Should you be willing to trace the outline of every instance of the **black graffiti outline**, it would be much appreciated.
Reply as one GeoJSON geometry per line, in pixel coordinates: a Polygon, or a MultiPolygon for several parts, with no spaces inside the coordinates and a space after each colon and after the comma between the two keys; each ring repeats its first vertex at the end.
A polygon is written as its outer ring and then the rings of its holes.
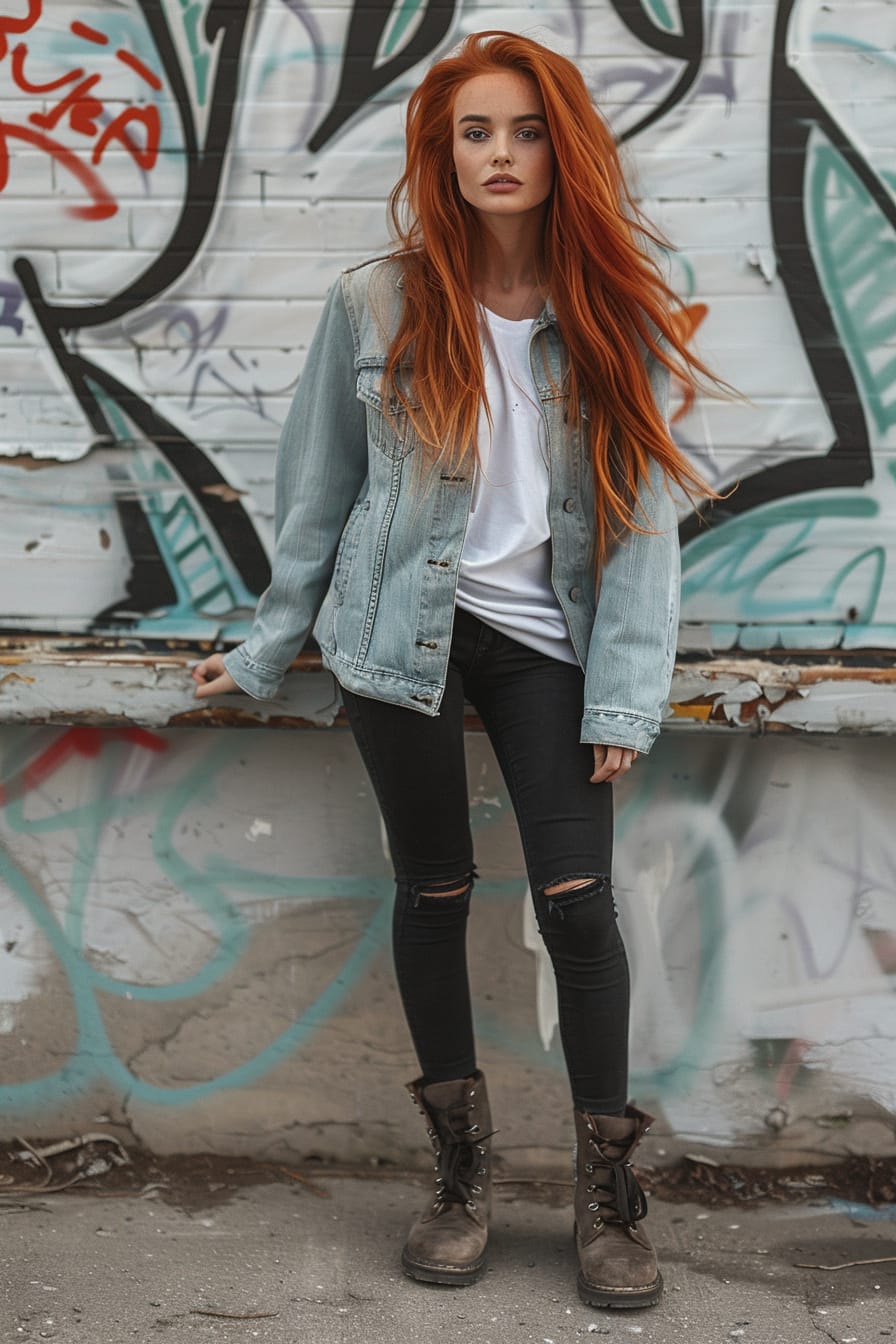
{"type": "Polygon", "coordinates": [[[374,66],[373,61],[390,17],[395,9],[394,3],[367,3],[363,0],[355,0],[349,25],[337,91],[330,109],[308,140],[306,148],[315,154],[340,132],[355,114],[398,77],[437,50],[452,28],[460,0],[425,0],[425,11],[419,25],[406,45],[381,65],[374,66]]]}
{"type": "MultiPolygon", "coordinates": [[[[849,137],[787,59],[787,35],[796,0],[779,0],[772,46],[772,71],[769,101],[769,207],[779,275],[812,373],[836,434],[828,453],[789,459],[744,478],[730,497],[685,518],[680,530],[683,542],[698,534],[705,523],[719,523],[779,498],[819,488],[863,486],[873,474],[870,434],[854,374],[840,339],[812,257],[803,204],[802,188],[808,161],[808,144],[813,129],[818,126],[850,166],[896,231],[896,204],[849,137]]],[[[692,61],[664,102],[619,138],[627,140],[648,127],[683,97],[696,78],[703,55],[687,49],[685,37],[693,41],[697,32],[695,12],[703,3],[681,4],[683,34],[672,34],[656,26],[640,7],[631,10],[631,0],[610,0],[618,15],[635,36],[661,53],[692,61]]]]}
{"type": "Polygon", "coordinates": [[[803,185],[808,162],[808,143],[814,128],[820,129],[858,177],[895,232],[896,205],[855,144],[787,59],[787,35],[796,0],[780,0],[775,23],[769,105],[769,205],[777,268],[812,374],[834,429],[834,442],[826,453],[791,458],[742,479],[732,496],[684,520],[680,532],[683,542],[698,534],[705,522],[717,524],[780,498],[820,489],[862,487],[873,477],[871,438],[859,388],[819,278],[811,251],[803,201],[803,185]]]}
{"type": "MultiPolygon", "coordinates": [[[[104,389],[132,421],[140,427],[188,489],[221,542],[249,592],[260,595],[271,579],[268,559],[252,519],[241,500],[203,491],[209,485],[227,485],[226,478],[205,451],[170,423],[136,393],[93,362],[70,349],[62,334],[107,324],[148,303],[175,283],[192,263],[208,231],[216,207],[237,96],[239,72],[250,8],[223,0],[212,0],[205,15],[204,34],[210,46],[221,36],[204,142],[200,148],[189,93],[161,0],[137,0],[157,51],[181,122],[187,183],[181,214],[166,245],[133,282],[106,303],[70,306],[49,301],[44,295],[34,265],[25,257],[17,257],[12,266],[46,341],[92,429],[102,442],[114,443],[115,435],[89,384],[104,389]]],[[[150,610],[176,603],[175,587],[139,504],[116,500],[126,537],[131,541],[132,569],[127,588],[131,609],[150,610]]],[[[108,612],[94,617],[95,626],[108,612]]]]}
{"type": "Polygon", "coordinates": [[[620,142],[626,142],[658,121],[683,100],[699,76],[704,52],[705,36],[703,0],[680,0],[679,7],[682,25],[682,33],[673,33],[657,25],[645,12],[639,0],[610,0],[610,4],[622,22],[636,38],[659,53],[681,61],[684,68],[673,86],[657,106],[619,136],[620,142]]]}

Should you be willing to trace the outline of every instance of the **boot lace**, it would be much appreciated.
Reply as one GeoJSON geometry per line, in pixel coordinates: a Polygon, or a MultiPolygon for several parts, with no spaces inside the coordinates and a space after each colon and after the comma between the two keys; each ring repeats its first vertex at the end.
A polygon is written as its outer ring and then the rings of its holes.
{"type": "Polygon", "coordinates": [[[475,1176],[485,1176],[487,1151],[483,1144],[495,1131],[482,1135],[478,1123],[463,1125],[469,1114],[443,1115],[440,1124],[435,1124],[427,1130],[436,1150],[436,1198],[433,1208],[440,1209],[452,1204],[460,1204],[472,1212],[478,1207],[473,1196],[482,1193],[483,1187],[475,1182],[475,1176]]]}
{"type": "Polygon", "coordinates": [[[485,1150],[481,1145],[472,1143],[470,1138],[479,1132],[479,1125],[465,1127],[460,1133],[453,1129],[437,1136],[438,1140],[436,1173],[436,1206],[446,1206],[453,1203],[460,1204],[473,1210],[476,1206],[473,1196],[482,1192],[482,1187],[474,1182],[476,1175],[486,1173],[480,1161],[485,1155],[485,1150]]]}
{"type": "MultiPolygon", "coordinates": [[[[635,1175],[630,1161],[611,1158],[601,1151],[596,1141],[592,1139],[591,1143],[602,1159],[599,1163],[589,1163],[585,1169],[590,1175],[598,1165],[602,1175],[609,1176],[610,1184],[590,1184],[587,1191],[599,1197],[587,1206],[591,1212],[598,1213],[602,1209],[610,1210],[611,1221],[619,1221],[631,1228],[647,1215],[647,1199],[635,1175]]],[[[597,1227],[601,1220],[599,1216],[593,1225],[597,1227]]]]}

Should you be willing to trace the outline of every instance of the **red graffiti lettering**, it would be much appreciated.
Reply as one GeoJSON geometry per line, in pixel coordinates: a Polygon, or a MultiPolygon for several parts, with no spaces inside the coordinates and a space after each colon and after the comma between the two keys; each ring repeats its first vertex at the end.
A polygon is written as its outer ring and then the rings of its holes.
{"type": "Polygon", "coordinates": [[[9,154],[7,144],[9,137],[22,140],[45,152],[80,181],[92,198],[92,205],[69,207],[69,213],[75,217],[90,220],[101,220],[111,217],[117,212],[118,206],[97,174],[64,145],[26,126],[11,126],[0,121],[0,193],[5,186],[8,178],[9,154]]]}
{"type": "Polygon", "coordinates": [[[101,76],[95,75],[84,80],[75,87],[55,107],[46,113],[31,113],[29,119],[34,125],[49,130],[55,129],[64,118],[68,115],[70,128],[74,131],[88,137],[96,136],[97,129],[97,121],[103,112],[103,106],[100,100],[87,96],[99,81],[101,76]]]}
{"type": "Polygon", "coordinates": [[[105,745],[112,741],[126,741],[137,747],[157,753],[168,749],[164,738],[147,730],[135,727],[108,729],[89,727],[73,727],[60,734],[51,745],[31,760],[19,773],[8,780],[0,782],[0,806],[4,806],[40,787],[72,757],[95,758],[101,753],[105,745]]]}
{"type": "MultiPolygon", "coordinates": [[[[9,51],[8,36],[30,33],[42,15],[42,0],[29,0],[27,15],[17,18],[0,18],[0,62],[10,55],[9,69],[14,84],[21,93],[41,98],[43,105],[21,121],[0,115],[0,193],[8,185],[10,169],[10,141],[19,140],[41,151],[74,177],[88,195],[90,204],[67,206],[67,212],[77,218],[100,221],[116,214],[119,206],[97,170],[109,145],[122,147],[142,172],[150,171],[157,162],[161,137],[161,118],[155,105],[129,105],[114,115],[107,107],[101,88],[103,75],[78,65],[51,79],[39,80],[28,73],[29,44],[21,40],[9,51]],[[65,142],[71,134],[93,142],[89,164],[80,155],[77,147],[65,142]],[[62,95],[55,102],[47,95],[62,95]]],[[[114,58],[157,93],[163,86],[160,77],[134,54],[121,47],[114,58]]],[[[108,46],[108,36],[84,23],[73,21],[69,28],[74,38],[97,47],[108,46]]]]}
{"type": "Polygon", "coordinates": [[[134,71],[157,92],[162,89],[162,82],[143,62],[125,49],[120,49],[115,53],[118,59],[134,71]]]}
{"type": "Polygon", "coordinates": [[[107,36],[83,23],[76,20],[71,23],[70,28],[71,32],[76,36],[83,38],[98,45],[107,45],[109,40],[107,36]]]}
{"type": "Polygon", "coordinates": [[[0,61],[5,58],[8,51],[7,34],[19,35],[30,30],[37,22],[41,15],[42,5],[42,0],[28,0],[27,14],[20,18],[4,16],[0,16],[0,61]]]}
{"type": "Polygon", "coordinates": [[[20,43],[12,51],[12,72],[14,80],[20,90],[29,93],[40,94],[53,91],[69,83],[82,77],[85,73],[83,69],[77,68],[54,80],[41,84],[34,83],[28,79],[25,73],[24,64],[27,48],[26,44],[20,43]]]}
{"type": "Polygon", "coordinates": [[[125,109],[110,123],[97,142],[93,152],[92,159],[95,164],[100,162],[102,155],[110,142],[117,140],[128,149],[138,166],[145,170],[151,169],[155,164],[157,157],[161,131],[159,113],[153,105],[145,107],[132,107],[125,109]],[[127,133],[126,127],[133,122],[143,125],[146,134],[145,143],[141,149],[127,133]]]}

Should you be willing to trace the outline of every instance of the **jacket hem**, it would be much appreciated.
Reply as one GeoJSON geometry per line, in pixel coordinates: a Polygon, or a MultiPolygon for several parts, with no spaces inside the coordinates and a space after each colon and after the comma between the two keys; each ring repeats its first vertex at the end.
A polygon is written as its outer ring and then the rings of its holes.
{"type": "Polygon", "coordinates": [[[583,743],[620,746],[644,753],[648,753],[660,732],[660,721],[626,711],[587,709],[583,715],[580,739],[583,743]]]}
{"type": "Polygon", "coordinates": [[[283,675],[261,668],[245,655],[241,645],[225,654],[223,660],[226,669],[241,690],[258,700],[269,700],[275,698],[281,686],[283,675]]]}
{"type": "Polygon", "coordinates": [[[409,678],[399,673],[382,669],[360,669],[331,650],[321,648],[322,663],[342,687],[358,695],[381,700],[433,717],[437,715],[444,691],[441,685],[409,678]]]}

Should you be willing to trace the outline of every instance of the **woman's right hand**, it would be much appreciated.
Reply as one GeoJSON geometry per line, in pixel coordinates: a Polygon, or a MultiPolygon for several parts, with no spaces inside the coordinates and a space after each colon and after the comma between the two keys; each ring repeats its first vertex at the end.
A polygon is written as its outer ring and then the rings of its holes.
{"type": "Polygon", "coordinates": [[[196,685],[195,698],[202,698],[239,691],[240,688],[226,669],[222,654],[216,653],[195,665],[190,672],[196,685]]]}

